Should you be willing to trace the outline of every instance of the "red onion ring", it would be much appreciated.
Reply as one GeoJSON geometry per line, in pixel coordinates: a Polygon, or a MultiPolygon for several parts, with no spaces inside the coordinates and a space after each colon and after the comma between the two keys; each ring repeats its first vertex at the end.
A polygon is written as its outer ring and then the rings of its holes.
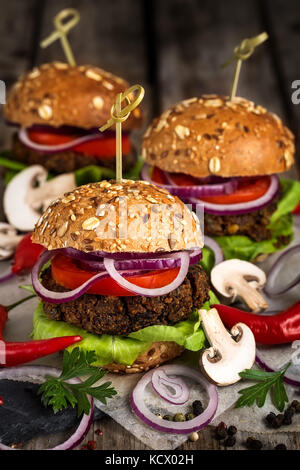
{"type": "Polygon", "coordinates": [[[212,250],[214,254],[215,260],[215,265],[221,263],[219,262],[223,262],[225,258],[224,255],[224,254],[219,244],[212,238],[206,235],[205,234],[204,240],[204,244],[212,250]]]}
{"type": "Polygon", "coordinates": [[[300,281],[300,273],[291,281],[284,285],[283,286],[281,281],[281,286],[278,290],[274,288],[274,283],[287,258],[288,258],[298,252],[300,252],[300,243],[284,251],[279,257],[270,269],[267,276],[267,281],[264,287],[265,293],[270,297],[274,297],[285,293],[289,290],[296,286],[300,281]]]}
{"type": "Polygon", "coordinates": [[[106,272],[102,272],[98,273],[83,284],[75,289],[65,292],[57,292],[51,291],[45,288],[42,284],[39,279],[39,275],[42,268],[49,260],[59,252],[59,250],[53,250],[49,251],[45,251],[40,257],[37,261],[32,270],[32,282],[33,288],[36,292],[40,298],[47,302],[57,304],[64,303],[72,301],[76,299],[82,295],[97,281],[104,278],[109,277],[106,272]]]}
{"type": "Polygon", "coordinates": [[[251,212],[259,210],[270,204],[276,196],[279,190],[280,184],[279,179],[277,175],[270,175],[271,182],[268,189],[264,195],[257,199],[252,201],[240,203],[228,204],[215,204],[202,201],[193,197],[185,197],[183,202],[197,205],[198,203],[203,204],[204,212],[213,214],[218,215],[229,215],[242,214],[251,212]]]}
{"type": "Polygon", "coordinates": [[[52,153],[62,152],[66,150],[69,150],[80,144],[82,144],[94,140],[100,140],[104,137],[99,133],[90,134],[79,137],[69,142],[63,144],[53,145],[45,145],[36,143],[32,141],[29,137],[26,129],[21,128],[18,133],[19,140],[27,147],[33,150],[40,152],[47,153],[51,154],[52,153]]]}
{"type": "Polygon", "coordinates": [[[142,179],[162,188],[168,190],[169,192],[182,198],[187,197],[197,197],[204,196],[221,195],[230,194],[236,190],[237,186],[237,182],[235,179],[231,179],[225,182],[217,184],[205,184],[190,186],[179,186],[173,183],[170,176],[167,177],[167,179],[170,184],[164,184],[158,183],[154,181],[150,178],[149,173],[150,166],[146,162],[141,169],[141,175],[142,179]]]}
{"type": "Polygon", "coordinates": [[[217,388],[206,380],[198,370],[186,366],[174,365],[167,365],[162,367],[165,373],[172,375],[189,377],[202,385],[206,390],[209,396],[209,402],[204,412],[191,420],[183,422],[174,422],[160,419],[148,409],[144,402],[144,394],[146,386],[150,383],[154,372],[153,370],[150,371],[143,376],[134,389],[130,398],[131,406],[136,415],[147,425],[159,431],[180,434],[190,434],[191,432],[198,431],[208,425],[213,418],[217,410],[218,404],[218,399],[217,388]]]}
{"type": "Polygon", "coordinates": [[[172,376],[168,376],[165,372],[163,368],[159,368],[154,371],[151,378],[152,386],[154,390],[161,398],[170,403],[177,405],[181,405],[185,403],[189,400],[190,394],[188,387],[185,383],[181,378],[172,376]],[[169,388],[173,389],[174,393],[170,392],[169,388]]]}
{"type": "Polygon", "coordinates": [[[181,261],[180,269],[177,276],[171,283],[166,286],[159,288],[150,289],[137,286],[124,278],[116,269],[114,263],[116,262],[112,259],[104,258],[104,266],[111,278],[115,280],[120,286],[136,294],[148,297],[152,297],[164,295],[174,290],[181,285],[185,278],[187,274],[189,266],[189,254],[185,252],[180,252],[179,257],[181,261]]]}
{"type": "MultiPolygon", "coordinates": [[[[0,371],[0,379],[20,379],[26,377],[33,379],[44,377],[49,374],[59,378],[61,371],[53,367],[33,365],[33,366],[18,367],[2,369],[0,371]]],[[[48,450],[72,450],[80,444],[86,436],[92,424],[94,411],[94,405],[93,398],[89,396],[88,398],[92,407],[88,415],[84,414],[83,415],[78,427],[74,434],[66,441],[48,450]]],[[[0,443],[0,450],[17,450],[5,445],[0,443]]],[[[68,381],[71,383],[82,383],[78,377],[68,381]]]]}
{"type": "MultiPolygon", "coordinates": [[[[300,387],[300,365],[299,368],[298,374],[294,374],[290,372],[291,365],[290,367],[285,373],[283,380],[288,384],[296,387],[300,387]]],[[[260,367],[267,372],[275,372],[277,371],[273,368],[272,368],[264,361],[260,358],[259,354],[256,353],[256,357],[255,361],[259,367],[260,367]]]]}
{"type": "MultiPolygon", "coordinates": [[[[168,269],[178,267],[180,267],[181,263],[179,255],[180,252],[162,255],[158,258],[140,259],[135,259],[120,261],[115,261],[115,266],[117,270],[153,270],[168,269]]],[[[81,261],[82,267],[90,270],[97,271],[104,270],[104,264],[103,260],[99,261],[90,260],[86,261],[81,261]]],[[[201,248],[191,253],[190,256],[189,265],[197,264],[202,258],[201,248]]]]}

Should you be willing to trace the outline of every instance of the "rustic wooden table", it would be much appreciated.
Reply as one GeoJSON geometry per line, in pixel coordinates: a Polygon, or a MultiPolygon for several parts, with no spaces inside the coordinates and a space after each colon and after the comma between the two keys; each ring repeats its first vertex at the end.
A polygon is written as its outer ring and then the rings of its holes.
{"type": "MultiPolygon", "coordinates": [[[[292,82],[298,78],[300,37],[299,0],[229,0],[225,2],[221,0],[64,0],[0,0],[1,19],[0,24],[1,53],[0,58],[0,78],[9,87],[21,73],[40,63],[64,59],[59,43],[41,51],[38,45],[40,40],[53,30],[52,18],[61,8],[72,7],[80,10],[81,22],[69,35],[77,62],[94,64],[126,78],[131,83],[141,83],[146,88],[145,108],[147,121],[170,105],[181,99],[205,93],[229,93],[234,68],[221,69],[220,65],[232,55],[233,47],[246,37],[250,37],[264,30],[269,33],[269,40],[256,51],[254,56],[243,66],[238,90],[238,94],[258,102],[280,115],[294,132],[298,143],[300,134],[300,105],[294,105],[291,100],[292,82]]],[[[99,449],[147,449],[144,445],[111,419],[106,416],[101,422],[95,423],[86,439],[97,439],[99,449]],[[100,427],[104,435],[98,438],[94,432],[100,427]]],[[[276,443],[285,442],[289,449],[300,449],[300,433],[278,433],[272,437],[260,436],[266,448],[273,448],[276,443]]],[[[222,449],[221,445],[212,438],[212,429],[209,427],[199,433],[199,440],[195,443],[186,443],[181,449],[222,449]]],[[[0,145],[3,149],[9,145],[10,132],[1,119],[0,126],[0,145]]],[[[29,444],[27,448],[36,449],[51,445],[51,439],[39,438],[29,444]]],[[[245,433],[239,433],[235,449],[244,449],[245,433]]],[[[291,174],[296,177],[296,168],[291,174]]]]}

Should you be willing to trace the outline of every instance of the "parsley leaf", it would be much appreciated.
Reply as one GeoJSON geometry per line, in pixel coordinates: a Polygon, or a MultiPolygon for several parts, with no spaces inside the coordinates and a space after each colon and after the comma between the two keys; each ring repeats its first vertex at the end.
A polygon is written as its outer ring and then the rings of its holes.
{"type": "Polygon", "coordinates": [[[259,408],[264,405],[268,392],[272,392],[272,400],[274,405],[279,411],[283,411],[286,402],[288,402],[288,398],[284,384],[283,377],[286,371],[291,364],[290,362],[283,369],[276,372],[266,372],[262,370],[255,370],[247,369],[239,374],[242,378],[255,381],[259,383],[241,390],[238,392],[241,396],[236,403],[236,407],[238,408],[246,406],[252,406],[255,402],[259,408]]]}
{"type": "Polygon", "coordinates": [[[75,407],[77,404],[78,412],[78,418],[83,413],[88,414],[91,406],[88,398],[88,394],[105,404],[107,399],[113,397],[118,392],[111,386],[111,382],[107,382],[95,387],[92,386],[101,379],[107,373],[91,365],[96,359],[95,351],[82,351],[78,348],[74,348],[70,354],[66,349],[63,358],[63,367],[61,375],[57,378],[50,375],[45,376],[46,380],[38,390],[38,394],[41,395],[41,400],[44,406],[52,406],[55,413],[69,406],[75,407]],[[84,376],[88,378],[80,383],[68,383],[71,379],[84,376]]]}

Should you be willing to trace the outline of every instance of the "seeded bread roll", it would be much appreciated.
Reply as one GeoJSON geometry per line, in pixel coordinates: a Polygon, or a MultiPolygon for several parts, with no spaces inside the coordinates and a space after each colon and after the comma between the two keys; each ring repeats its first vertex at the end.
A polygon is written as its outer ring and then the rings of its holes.
{"type": "Polygon", "coordinates": [[[226,97],[214,95],[203,95],[202,97],[189,99],[181,102],[164,112],[160,117],[155,119],[145,133],[142,148],[142,154],[145,161],[151,165],[156,166],[165,171],[188,174],[197,177],[205,177],[211,175],[216,175],[224,177],[262,175],[282,172],[288,170],[294,162],[294,136],[276,115],[268,112],[265,108],[243,98],[236,97],[232,102],[226,97]]]}
{"type": "Polygon", "coordinates": [[[43,245],[50,250],[59,248],[70,247],[86,252],[103,251],[111,253],[124,252],[154,252],[184,250],[203,246],[199,221],[195,214],[188,209],[178,197],[170,195],[166,190],[159,188],[144,181],[124,180],[120,183],[113,181],[103,181],[81,186],[52,203],[38,221],[32,236],[33,242],[43,245]]]}
{"type": "Polygon", "coordinates": [[[157,367],[167,361],[171,360],[176,357],[180,355],[184,350],[184,348],[173,342],[154,342],[147,351],[139,356],[131,366],[114,363],[103,366],[103,368],[110,372],[117,373],[124,373],[129,374],[148,371],[150,368],[157,367]]]}
{"type": "MultiPolygon", "coordinates": [[[[7,120],[26,128],[38,124],[47,125],[55,127],[63,126],[73,126],[86,129],[99,127],[110,118],[110,110],[115,101],[116,95],[129,87],[128,82],[99,68],[87,65],[71,66],[65,63],[55,62],[42,65],[25,74],[17,81],[8,94],[7,101],[3,108],[4,115],[7,120]]],[[[129,130],[139,127],[142,121],[141,110],[137,107],[123,124],[123,130],[129,130]]]]}

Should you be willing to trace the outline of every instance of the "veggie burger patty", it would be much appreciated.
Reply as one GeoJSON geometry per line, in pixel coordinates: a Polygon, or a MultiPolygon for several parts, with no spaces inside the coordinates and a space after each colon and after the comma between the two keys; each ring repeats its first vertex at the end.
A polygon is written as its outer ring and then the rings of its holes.
{"type": "MultiPolygon", "coordinates": [[[[92,155],[87,155],[70,150],[52,154],[40,152],[31,149],[25,146],[19,139],[17,133],[13,137],[12,149],[14,157],[17,160],[28,165],[41,164],[48,170],[59,174],[64,173],[71,172],[89,165],[97,165],[112,169],[115,168],[115,157],[96,157],[92,155]]],[[[133,168],[137,161],[137,154],[133,147],[131,151],[128,155],[123,155],[123,171],[125,172],[133,168]]]]}
{"type": "MultiPolygon", "coordinates": [[[[64,321],[94,334],[125,335],[151,325],[173,325],[179,321],[188,319],[194,308],[201,308],[204,302],[209,299],[209,283],[206,273],[200,265],[190,266],[187,276],[184,281],[178,288],[166,295],[155,297],[133,296],[126,297],[108,296],[103,296],[91,294],[85,294],[74,301],[60,304],[53,304],[43,301],[44,313],[53,320],[64,321]]],[[[42,273],[42,284],[48,289],[58,292],[63,292],[68,290],[55,282],[52,277],[50,267],[42,273]]]]}

